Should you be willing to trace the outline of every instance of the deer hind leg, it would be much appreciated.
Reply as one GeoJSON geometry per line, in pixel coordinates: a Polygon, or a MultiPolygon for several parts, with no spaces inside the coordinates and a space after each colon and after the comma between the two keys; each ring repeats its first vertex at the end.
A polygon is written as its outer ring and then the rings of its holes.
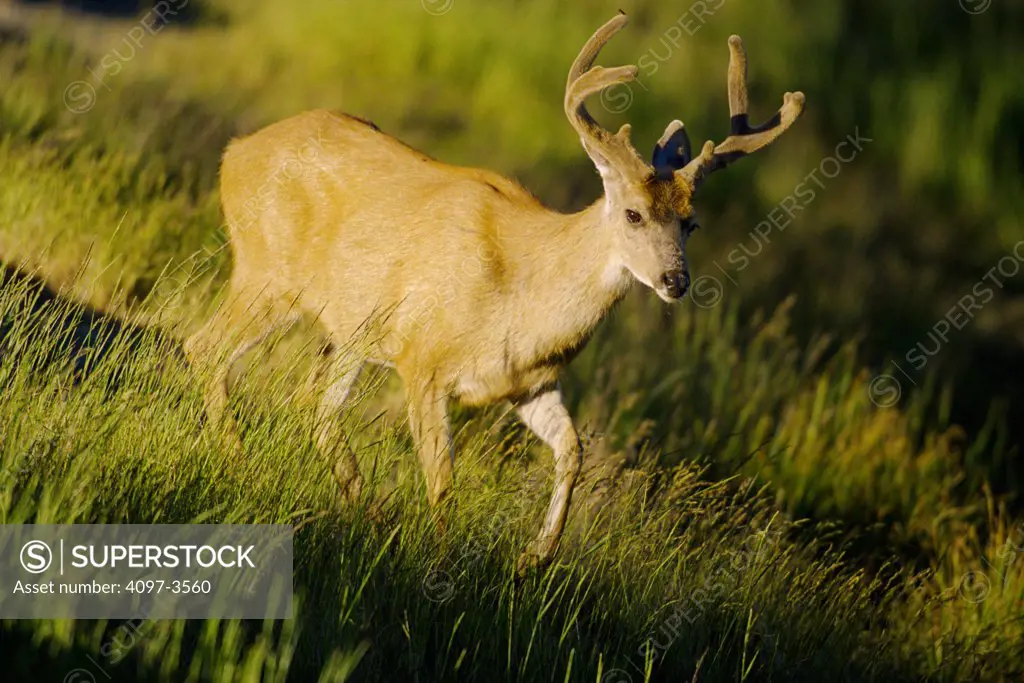
{"type": "Polygon", "coordinates": [[[564,527],[574,488],[582,467],[582,449],[579,438],[568,412],[564,405],[559,388],[555,387],[516,405],[517,412],[523,422],[553,450],[555,459],[555,479],[552,496],[542,528],[537,537],[520,556],[517,568],[520,574],[532,567],[546,566],[551,561],[558,547],[564,527]]]}
{"type": "Polygon", "coordinates": [[[449,496],[453,483],[453,457],[448,410],[448,394],[433,383],[427,383],[407,383],[407,397],[409,408],[409,424],[425,479],[429,503],[434,509],[449,496]]]}
{"type": "Polygon", "coordinates": [[[220,429],[228,446],[238,455],[242,449],[235,420],[228,409],[229,389],[229,378],[232,367],[243,355],[273,332],[294,322],[299,316],[282,302],[276,301],[261,292],[244,291],[234,285],[225,302],[204,326],[186,340],[184,349],[192,367],[207,369],[211,372],[205,387],[204,398],[207,417],[213,426],[220,429]]]}
{"type": "Polygon", "coordinates": [[[341,357],[340,353],[327,351],[321,361],[326,367],[317,373],[321,377],[328,374],[330,383],[323,395],[318,406],[316,416],[316,443],[320,452],[330,458],[340,448],[333,471],[343,497],[350,502],[356,502],[361,494],[363,482],[354,452],[340,432],[338,414],[348,400],[353,386],[358,379],[363,363],[362,359],[355,361],[341,357]]]}

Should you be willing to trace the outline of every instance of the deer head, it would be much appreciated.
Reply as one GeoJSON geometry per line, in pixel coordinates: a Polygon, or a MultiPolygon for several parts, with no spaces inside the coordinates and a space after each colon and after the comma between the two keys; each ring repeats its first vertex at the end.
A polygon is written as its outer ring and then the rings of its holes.
{"type": "Polygon", "coordinates": [[[614,248],[623,267],[666,301],[676,301],[685,294],[690,284],[684,245],[689,235],[697,228],[692,201],[697,186],[712,172],[771,143],[790,127],[803,111],[804,95],[799,92],[785,94],[782,108],[763,125],[750,127],[747,112],[746,59],[741,39],[735,35],[729,38],[730,58],[728,85],[732,134],[720,144],[707,141],[698,156],[692,157],[690,140],[681,121],[673,120],[655,146],[650,165],[640,157],[630,140],[630,124],[624,124],[615,134],[601,127],[586,109],[585,100],[591,95],[618,84],[628,83],[636,78],[639,69],[633,65],[609,68],[592,65],[602,47],[629,22],[622,12],[599,29],[582,48],[569,73],[565,97],[565,111],[602,178],[605,194],[603,226],[612,231],[614,248]]]}

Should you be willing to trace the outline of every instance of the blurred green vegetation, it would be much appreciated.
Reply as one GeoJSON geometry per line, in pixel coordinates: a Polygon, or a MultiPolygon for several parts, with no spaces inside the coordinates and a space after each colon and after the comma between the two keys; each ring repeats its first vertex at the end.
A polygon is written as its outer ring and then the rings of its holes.
{"type": "MultiPolygon", "coordinates": [[[[197,399],[183,369],[144,373],[163,351],[140,352],[133,378],[110,394],[101,383],[71,392],[57,410],[50,401],[68,368],[32,374],[56,353],[36,332],[67,319],[51,311],[27,311],[9,277],[0,293],[0,390],[4,391],[0,452],[13,459],[54,419],[83,432],[150,391],[152,431],[137,419],[98,445],[73,436],[26,488],[9,493],[4,514],[59,521],[189,520],[213,508],[225,519],[284,519],[307,508],[368,535],[339,551],[315,530],[319,562],[348,561],[333,588],[302,578],[302,586],[331,606],[367,575],[375,589],[336,625],[322,608],[303,613],[304,632],[267,634],[248,625],[157,638],[137,664],[140,678],[184,678],[184,669],[151,663],[198,638],[195,666],[213,681],[250,655],[238,678],[283,675],[265,653],[315,650],[292,679],[345,679],[354,661],[364,680],[407,678],[425,660],[428,679],[450,677],[450,659],[434,659],[437,647],[508,607],[515,663],[524,679],[569,678],[565,635],[585,621],[587,650],[576,648],[574,676],[591,681],[599,660],[634,652],[672,594],[686,594],[720,562],[723,538],[698,527],[710,509],[726,522],[777,512],[788,530],[776,587],[745,583],[742,601],[720,595],[704,627],[708,640],[682,643],[652,680],[692,676],[705,645],[718,653],[697,680],[742,680],[747,615],[760,604],[792,639],[781,661],[760,655],[751,676],[762,680],[982,680],[1009,680],[1020,673],[1022,576],[1006,543],[1018,539],[1024,473],[1017,464],[1024,435],[1024,271],[990,286],[994,294],[919,372],[904,357],[918,343],[936,347],[928,332],[1024,238],[1020,186],[1024,143],[1024,5],[966,0],[921,5],[870,0],[810,4],[775,0],[708,0],[704,3],[397,0],[289,3],[190,0],[189,13],[133,48],[124,40],[140,19],[60,13],[47,3],[0,14],[0,260],[94,307],[121,315],[136,309],[179,334],[209,310],[230,267],[217,202],[217,166],[228,139],[307,108],[333,107],[374,120],[383,130],[444,161],[492,168],[514,176],[554,208],[579,209],[599,195],[600,182],[561,111],[565,74],[576,52],[594,29],[621,7],[633,20],[602,54],[603,64],[640,63],[640,83],[589,108],[608,127],[632,122],[636,146],[645,154],[669,121],[680,117],[697,144],[728,131],[725,79],[728,34],[742,34],[750,60],[752,119],[769,117],[787,90],[804,90],[809,101],[803,118],[774,146],[712,177],[696,200],[703,229],[687,245],[694,277],[717,277],[722,301],[706,309],[690,301],[670,309],[640,290],[627,299],[568,372],[567,393],[597,460],[617,462],[664,501],[684,499],[693,525],[682,537],[625,528],[602,528],[619,555],[576,548],[565,572],[522,598],[505,574],[519,538],[485,539],[503,547],[485,566],[465,568],[472,588],[431,623],[402,621],[403,612],[426,618],[414,575],[447,560],[441,549],[389,556],[379,571],[370,522],[326,512],[329,482],[307,481],[283,492],[268,489],[305,476],[290,459],[298,447],[311,459],[301,406],[277,415],[288,391],[276,386],[248,397],[254,450],[264,454],[238,489],[205,480],[224,455],[184,433],[198,424],[197,399]],[[871,139],[833,178],[824,178],[784,230],[763,231],[776,208],[850,135],[871,139]],[[531,664],[524,659],[550,590],[574,590],[586,576],[593,597],[568,600],[531,664]],[[890,372],[902,382],[899,405],[882,409],[871,402],[873,376],[890,372]],[[786,581],[813,588],[799,604],[812,621],[775,603],[786,581]],[[88,469],[101,456],[145,472],[118,482],[88,469]],[[981,601],[963,599],[963,577],[982,574],[1000,580],[981,601]],[[67,88],[80,80],[96,95],[84,112],[67,88]],[[151,469],[169,452],[181,468],[155,480],[151,469]],[[408,578],[394,597],[384,595],[395,575],[408,578]],[[152,454],[140,460],[136,442],[145,436],[152,454]],[[68,470],[86,487],[62,489],[68,470]],[[723,503],[717,487],[746,495],[723,503]],[[818,631],[835,638],[826,646],[810,637],[818,631]],[[234,645],[215,655],[221,636],[234,645]],[[189,476],[188,494],[174,491],[189,476]]],[[[486,484],[495,462],[538,476],[531,441],[497,412],[459,416],[468,478],[460,524],[470,537],[517,493],[486,484]]],[[[76,626],[44,624],[4,628],[18,642],[46,640],[64,658],[101,636],[76,626]]],[[[417,486],[405,472],[401,542],[430,546],[417,486]]],[[[405,438],[388,430],[366,457],[410,461],[405,438]]],[[[470,672],[495,665],[497,636],[463,656],[470,672]]],[[[544,484],[533,481],[528,495],[539,511],[544,484]]]]}

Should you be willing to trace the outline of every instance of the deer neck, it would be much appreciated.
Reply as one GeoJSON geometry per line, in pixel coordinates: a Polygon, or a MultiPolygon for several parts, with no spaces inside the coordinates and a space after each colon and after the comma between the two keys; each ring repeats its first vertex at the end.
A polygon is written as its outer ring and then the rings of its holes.
{"type": "Polygon", "coordinates": [[[633,281],[633,277],[625,267],[618,253],[611,228],[607,224],[607,202],[603,197],[579,213],[569,216],[566,238],[575,248],[571,253],[576,254],[575,262],[577,269],[580,294],[586,297],[594,311],[598,311],[598,319],[602,318],[626,293],[633,281]]]}
{"type": "Polygon", "coordinates": [[[606,224],[606,202],[603,198],[577,214],[550,214],[550,223],[542,226],[531,252],[532,272],[543,285],[525,295],[520,310],[530,323],[531,328],[540,332],[536,351],[545,356],[572,356],[587,340],[598,323],[627,292],[633,279],[618,257],[611,230],[606,224]]]}

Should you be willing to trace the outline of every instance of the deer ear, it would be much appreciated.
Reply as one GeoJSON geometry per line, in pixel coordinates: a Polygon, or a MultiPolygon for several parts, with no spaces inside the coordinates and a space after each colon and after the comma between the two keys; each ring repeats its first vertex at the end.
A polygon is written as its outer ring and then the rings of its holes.
{"type": "Polygon", "coordinates": [[[691,143],[683,123],[678,120],[674,120],[667,126],[665,131],[655,146],[652,156],[652,165],[660,176],[668,176],[675,171],[684,167],[692,158],[691,143]]]}
{"type": "Polygon", "coordinates": [[[611,181],[619,179],[620,175],[615,169],[611,161],[594,146],[588,145],[585,140],[581,140],[584,150],[595,166],[605,184],[611,181]]]}
{"type": "Polygon", "coordinates": [[[628,177],[622,169],[602,152],[601,148],[583,141],[583,148],[594,165],[600,175],[605,196],[608,201],[613,203],[621,199],[624,188],[628,183],[628,177]]]}
{"type": "Polygon", "coordinates": [[[617,133],[608,135],[603,143],[581,136],[582,146],[601,176],[606,195],[612,196],[615,190],[619,190],[633,179],[641,179],[650,176],[651,170],[635,150],[630,142],[631,126],[624,123],[617,133]],[[607,141],[611,141],[616,144],[608,144],[607,141]]]}

